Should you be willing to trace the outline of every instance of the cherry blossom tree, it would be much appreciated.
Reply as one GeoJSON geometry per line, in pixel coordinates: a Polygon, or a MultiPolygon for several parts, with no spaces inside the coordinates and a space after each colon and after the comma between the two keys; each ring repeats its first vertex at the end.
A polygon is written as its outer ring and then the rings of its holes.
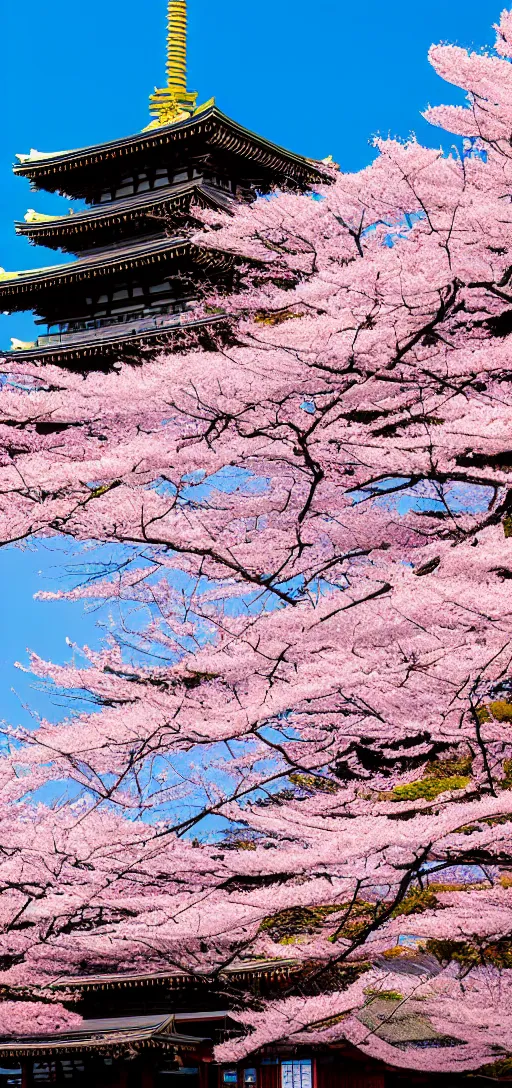
{"type": "Polygon", "coordinates": [[[218,1050],[229,1061],[273,1040],[329,1042],[343,1038],[391,1064],[433,1071],[466,1071],[507,1062],[512,1054],[509,990],[512,976],[512,667],[512,444],[510,337],[512,330],[512,14],[503,12],[492,57],[441,45],[430,50],[436,72],[469,93],[466,108],[432,107],[427,119],[464,140],[451,154],[397,141],[378,141],[376,162],[356,175],[337,172],[317,194],[276,193],[226,218],[202,212],[201,243],[233,255],[238,289],[203,299],[203,316],[217,315],[208,349],[192,338],[177,352],[82,374],[6,360],[0,403],[0,534],[5,543],[56,533],[113,546],[110,559],[64,596],[111,601],[119,620],[102,652],[75,648],[72,664],[60,667],[33,657],[32,669],[44,684],[75,698],[75,709],[60,724],[42,721],[32,730],[5,727],[0,779],[5,816],[0,872],[4,981],[18,993],[62,972],[143,964],[219,976],[241,955],[292,958],[288,992],[244,1014],[248,1033],[218,1050]]]}

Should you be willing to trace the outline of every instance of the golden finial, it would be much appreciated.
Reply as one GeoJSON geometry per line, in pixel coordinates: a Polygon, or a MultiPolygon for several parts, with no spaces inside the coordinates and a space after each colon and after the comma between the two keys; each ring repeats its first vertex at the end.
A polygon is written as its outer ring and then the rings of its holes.
{"type": "Polygon", "coordinates": [[[187,0],[169,0],[168,11],[167,62],[166,66],[167,84],[165,88],[156,88],[150,99],[150,113],[156,119],[147,127],[152,128],[174,123],[191,117],[196,110],[197,92],[187,92],[186,65],[187,41],[187,0]]]}
{"type": "Polygon", "coordinates": [[[170,0],[168,7],[167,65],[166,69],[168,86],[179,92],[186,91],[186,87],[187,11],[186,0],[170,0]]]}

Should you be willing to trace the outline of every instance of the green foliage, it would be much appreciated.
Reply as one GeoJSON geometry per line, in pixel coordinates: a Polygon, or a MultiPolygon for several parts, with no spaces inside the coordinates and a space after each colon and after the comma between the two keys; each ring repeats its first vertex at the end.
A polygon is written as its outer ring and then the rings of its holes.
{"type": "Polygon", "coordinates": [[[224,832],[222,842],[224,848],[231,850],[255,850],[262,837],[259,833],[251,829],[239,826],[228,830],[224,832]]]}
{"type": "Polygon", "coordinates": [[[500,969],[512,969],[512,940],[505,938],[504,939],[486,944],[475,940],[463,941],[442,940],[430,939],[426,941],[425,947],[427,951],[433,954],[440,963],[445,964],[455,962],[466,968],[488,965],[500,969]]]}
{"type": "Polygon", "coordinates": [[[428,910],[436,909],[440,905],[436,897],[434,890],[430,887],[423,888],[415,887],[410,890],[399,905],[394,910],[392,916],[393,918],[415,914],[423,913],[428,910]]]}
{"type": "Polygon", "coordinates": [[[472,757],[468,755],[456,759],[438,760],[429,763],[426,767],[425,772],[426,776],[441,779],[445,779],[450,777],[459,775],[464,776],[471,774],[472,764],[472,757]]]}
{"type": "Polygon", "coordinates": [[[290,908],[264,918],[260,926],[260,930],[268,933],[272,939],[282,944],[292,944],[297,942],[301,936],[314,934],[322,929],[330,916],[339,915],[340,921],[334,933],[327,939],[332,942],[340,938],[352,940],[357,938],[375,919],[378,908],[376,904],[356,900],[355,903],[333,904],[305,907],[290,908]]]}
{"type": "Polygon", "coordinates": [[[472,779],[466,776],[453,776],[445,779],[429,778],[425,778],[409,784],[395,787],[393,791],[393,800],[398,801],[411,801],[419,799],[433,800],[442,793],[453,790],[461,790],[467,787],[472,779]]]}
{"type": "Polygon", "coordinates": [[[472,967],[480,965],[482,961],[478,948],[470,942],[460,942],[449,940],[428,939],[425,945],[426,950],[435,956],[438,961],[443,964],[448,964],[452,962],[456,962],[465,967],[472,967]]]}
{"type": "Polygon", "coordinates": [[[458,891],[465,891],[469,892],[479,890],[483,887],[488,887],[487,884],[478,884],[448,883],[434,882],[423,888],[416,886],[411,888],[400,904],[394,909],[392,917],[407,916],[413,914],[419,914],[429,910],[442,909],[443,905],[437,898],[437,894],[458,891]]]}
{"type": "Polygon", "coordinates": [[[114,480],[114,481],[92,488],[90,494],[89,498],[94,499],[98,498],[122,485],[120,480],[114,480]]]}
{"type": "Polygon", "coordinates": [[[509,1057],[502,1058],[491,1064],[483,1066],[479,1073],[487,1079],[498,1080],[504,1080],[509,1081],[512,1077],[512,1056],[507,1056],[509,1057]]]}
{"type": "Polygon", "coordinates": [[[505,700],[495,700],[489,704],[480,706],[477,710],[477,716],[480,724],[493,720],[500,722],[512,722],[512,703],[505,700]]]}
{"type": "Polygon", "coordinates": [[[385,950],[382,954],[386,960],[401,959],[411,959],[415,952],[416,951],[403,945],[396,945],[391,948],[385,950]]]}
{"type": "Polygon", "coordinates": [[[378,909],[377,905],[361,900],[356,900],[354,903],[344,904],[340,910],[344,912],[345,918],[340,928],[339,924],[336,931],[329,939],[332,943],[341,938],[349,940],[357,939],[375,920],[378,909]]]}
{"type": "Polygon", "coordinates": [[[311,907],[295,907],[280,911],[263,919],[260,926],[260,931],[267,932],[272,939],[286,944],[292,943],[302,935],[311,935],[321,929],[327,917],[334,913],[339,913],[341,909],[339,905],[323,905],[311,907]]]}
{"type": "Polygon", "coordinates": [[[373,988],[369,988],[365,990],[365,994],[371,998],[377,998],[381,1000],[386,1000],[396,1002],[404,1001],[404,995],[398,991],[394,990],[380,990],[373,988]]]}
{"type": "Polygon", "coordinates": [[[391,791],[390,798],[395,801],[413,801],[419,799],[432,800],[442,793],[447,791],[464,789],[469,785],[472,763],[471,757],[465,756],[458,759],[437,760],[427,764],[422,777],[414,782],[397,786],[391,791]]]}
{"type": "Polygon", "coordinates": [[[273,327],[279,325],[284,322],[291,319],[299,318],[303,315],[290,310],[283,310],[274,312],[262,310],[255,313],[254,320],[256,324],[265,325],[273,327]]]}
{"type": "Polygon", "coordinates": [[[332,794],[337,792],[339,787],[336,783],[329,779],[316,775],[294,772],[288,776],[290,782],[294,785],[311,792],[317,791],[332,794]]]}
{"type": "MultiPolygon", "coordinates": [[[[503,814],[492,817],[481,818],[473,823],[464,825],[457,830],[458,833],[469,834],[473,833],[478,829],[481,824],[490,827],[504,825],[512,821],[512,814],[503,814]]],[[[506,786],[503,788],[511,788],[506,786]]]]}

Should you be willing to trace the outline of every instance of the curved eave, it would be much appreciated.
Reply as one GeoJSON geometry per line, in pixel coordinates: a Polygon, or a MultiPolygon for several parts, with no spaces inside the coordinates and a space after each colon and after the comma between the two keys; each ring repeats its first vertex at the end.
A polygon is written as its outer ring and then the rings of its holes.
{"type": "Polygon", "coordinates": [[[65,264],[41,269],[34,272],[22,273],[0,282],[0,308],[16,310],[30,309],[34,303],[40,301],[42,293],[92,280],[98,277],[102,278],[153,264],[185,261],[203,268],[220,270],[229,268],[233,258],[220,252],[197,246],[187,241],[163,238],[142,243],[136,246],[123,247],[65,264]]]}
{"type": "Polygon", "coordinates": [[[220,146],[283,176],[310,183],[331,181],[329,173],[318,164],[276,145],[239,125],[214,107],[195,118],[114,141],[13,165],[14,173],[30,180],[35,187],[61,192],[73,196],[78,189],[66,189],[66,181],[75,171],[96,169],[100,172],[107,163],[120,158],[136,157],[153,150],[186,141],[201,134],[209,145],[220,146]]]}
{"type": "Polygon", "coordinates": [[[67,216],[57,217],[52,221],[32,222],[16,222],[15,227],[17,235],[26,237],[35,244],[44,244],[56,249],[69,244],[74,240],[80,242],[86,248],[89,234],[110,230],[115,227],[160,211],[164,216],[167,211],[186,211],[194,200],[201,206],[229,209],[231,201],[229,195],[196,181],[191,181],[181,185],[162,188],[157,191],[133,197],[107,205],[94,206],[82,212],[67,216]]]}
{"type": "MultiPolygon", "coordinates": [[[[212,987],[213,977],[209,975],[187,974],[183,972],[155,972],[146,974],[132,973],[111,975],[67,976],[57,978],[49,985],[51,990],[63,991],[121,989],[163,985],[167,987],[205,986],[212,987]]],[[[287,958],[274,959],[235,963],[221,971],[219,977],[235,977],[258,979],[263,976],[280,977],[303,969],[303,964],[299,961],[287,958]]],[[[223,320],[223,317],[215,317],[199,323],[208,324],[223,320]]]]}
{"type": "MultiPolygon", "coordinates": [[[[55,365],[69,368],[90,369],[98,369],[95,360],[104,360],[107,366],[124,355],[147,350],[154,353],[174,342],[187,342],[187,332],[194,334],[201,333],[202,328],[206,332],[211,325],[220,324],[226,319],[220,315],[205,319],[191,320],[182,325],[143,331],[135,334],[126,332],[82,342],[65,344],[61,343],[40,348],[36,347],[29,349],[4,352],[3,357],[12,358],[21,361],[55,365]]],[[[73,979],[61,985],[55,984],[55,988],[67,989],[73,987],[73,979]]],[[[92,988],[104,989],[103,984],[93,984],[92,988]]]]}
{"type": "Polygon", "coordinates": [[[150,1048],[162,1049],[194,1054],[199,1058],[200,1044],[208,1040],[171,1033],[148,1031],[125,1031],[91,1034],[89,1037],[78,1033],[66,1035],[56,1035],[45,1037],[27,1037],[0,1042],[0,1057],[49,1057],[64,1054],[100,1054],[105,1056],[150,1048]]]}

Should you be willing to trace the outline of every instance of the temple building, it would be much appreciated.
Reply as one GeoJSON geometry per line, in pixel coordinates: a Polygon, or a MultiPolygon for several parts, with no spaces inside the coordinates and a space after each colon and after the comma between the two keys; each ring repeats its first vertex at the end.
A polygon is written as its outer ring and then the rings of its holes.
{"type": "Polygon", "coordinates": [[[196,326],[193,309],[199,283],[229,281],[231,264],[223,255],[191,244],[187,237],[196,205],[228,210],[234,201],[250,199],[275,187],[303,190],[327,178],[323,165],[285,150],[241,127],[218,109],[213,99],[197,107],[197,95],[187,90],[186,67],[187,0],[170,0],[168,16],[167,85],[150,96],[151,123],[139,134],[74,151],[17,155],[15,175],[29,179],[33,190],[44,190],[83,202],[81,208],[59,216],[42,215],[30,209],[15,230],[35,244],[75,255],[75,261],[25,272],[0,272],[0,310],[10,313],[33,310],[43,331],[33,344],[13,339],[13,348],[26,358],[82,368],[100,366],[117,355],[124,357],[143,348],[181,340],[189,325],[196,326]]]}
{"type": "MultiPolygon", "coordinates": [[[[382,998],[371,997],[359,1016],[368,1031],[391,1045],[397,1056],[396,1066],[372,1059],[342,1039],[329,1045],[303,1041],[277,1041],[247,1055],[241,1062],[216,1062],[214,1047],[244,1033],[236,1012],[250,999],[283,996],[304,969],[304,965],[285,960],[237,961],[213,978],[172,970],[155,974],[120,974],[59,978],[48,988],[64,1003],[84,1017],[80,1027],[50,1035],[30,1034],[30,1023],[25,1036],[0,1038],[0,1088],[43,1088],[50,1085],[74,1088],[430,1088],[463,1088],[464,1075],[431,1074],[403,1069],[404,1050],[445,1047],[449,1042],[429,1022],[427,1017],[408,1013],[406,1003],[384,993],[382,998]]],[[[486,1075],[471,1074],[472,1088],[478,1088],[497,1078],[489,1068],[486,1075]]],[[[343,1019],[335,1016],[325,1026],[343,1019]]]]}

